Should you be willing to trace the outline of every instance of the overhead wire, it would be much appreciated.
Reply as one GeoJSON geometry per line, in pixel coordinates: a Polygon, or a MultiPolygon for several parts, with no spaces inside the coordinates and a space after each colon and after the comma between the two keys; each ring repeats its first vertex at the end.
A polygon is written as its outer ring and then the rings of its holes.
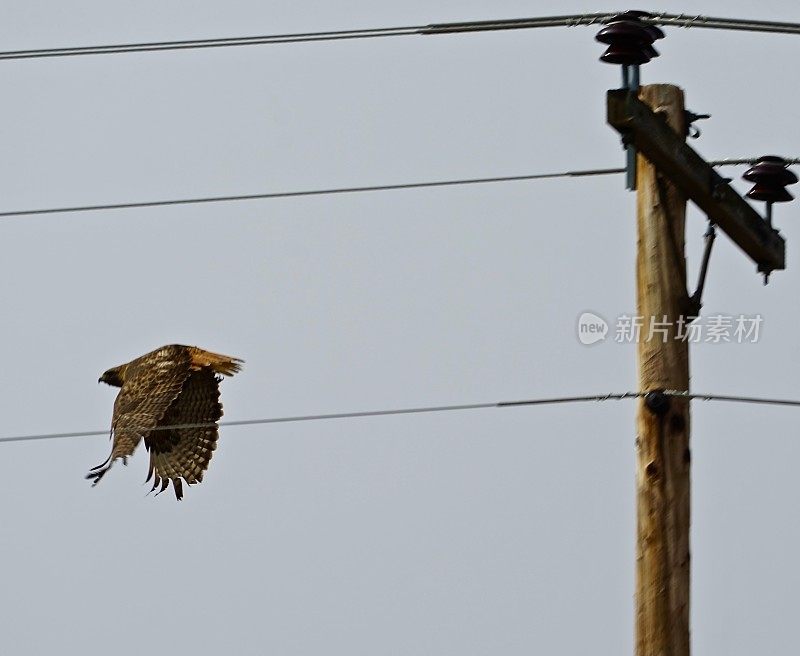
{"type": "Polygon", "coordinates": [[[585,176],[605,175],[623,172],[624,169],[609,168],[611,169],[599,169],[535,174],[461,179],[349,187],[236,195],[203,197],[168,200],[92,205],[7,211],[0,212],[0,218],[74,212],[140,208],[163,206],[287,198],[386,191],[509,182],[585,176]]]}
{"type": "Polygon", "coordinates": [[[664,12],[655,12],[651,17],[642,17],[642,21],[661,26],[673,26],[689,28],[701,28],[768,33],[800,34],[800,23],[793,22],[730,18],[688,14],[671,14],[664,12]]]}
{"type": "MultiPolygon", "coordinates": [[[[596,13],[473,21],[466,21],[420,25],[281,34],[182,40],[138,42],[115,44],[1,51],[0,60],[13,60],[91,55],[181,50],[291,43],[346,40],[415,35],[435,35],[555,27],[571,27],[603,23],[615,16],[617,12],[596,13]]],[[[654,25],[789,34],[800,34],[800,23],[743,19],[681,14],[657,13],[641,19],[654,25]]]]}
{"type": "MultiPolygon", "coordinates": [[[[509,407],[558,404],[593,401],[621,400],[635,397],[636,393],[613,393],[601,395],[558,397],[512,401],[490,402],[467,404],[415,407],[407,408],[336,413],[318,414],[220,422],[216,423],[185,424],[161,426],[153,430],[170,430],[219,426],[242,426],[354,418],[445,412],[509,407]]],[[[86,431],[0,437],[0,443],[35,440],[105,435],[109,434],[108,430],[102,431],[86,431]]]]}
{"type": "Polygon", "coordinates": [[[686,398],[691,400],[729,402],[765,405],[773,405],[795,407],[800,407],[800,400],[790,399],[728,395],[694,393],[679,391],[669,391],[663,392],[668,396],[686,398]]]}
{"type": "MultiPolygon", "coordinates": [[[[327,413],[217,422],[167,425],[144,429],[158,431],[197,428],[246,426],[315,421],[434,413],[499,408],[552,405],[617,400],[638,399],[646,396],[647,392],[623,392],[619,393],[526,399],[522,400],[403,408],[336,413],[327,413]]],[[[800,407],[800,400],[745,396],[709,394],[675,390],[665,390],[661,393],[667,396],[692,400],[729,402],[800,407]]],[[[4,443],[108,435],[108,429],[70,432],[33,434],[0,437],[0,443],[4,443]]]]}
{"type": "MultiPolygon", "coordinates": [[[[6,218],[80,212],[145,208],[167,206],[260,200],[374,192],[497,183],[501,183],[563,178],[600,176],[625,173],[624,167],[580,170],[519,175],[416,182],[367,186],[360,186],[311,190],[273,192],[250,194],[201,197],[152,201],[141,201],[105,204],[69,206],[37,209],[8,210],[0,212],[0,218],[6,218]]],[[[759,158],[741,158],[739,159],[725,159],[709,162],[714,166],[754,164],[759,158]]],[[[786,159],[787,164],[791,165],[800,163],[800,158],[786,159]]]]}
{"type": "Polygon", "coordinates": [[[0,60],[12,60],[54,57],[162,51],[274,44],[372,38],[418,34],[419,27],[414,27],[398,27],[298,33],[290,34],[264,35],[245,37],[230,37],[172,41],[163,41],[102,45],[6,51],[0,52],[0,60]]]}

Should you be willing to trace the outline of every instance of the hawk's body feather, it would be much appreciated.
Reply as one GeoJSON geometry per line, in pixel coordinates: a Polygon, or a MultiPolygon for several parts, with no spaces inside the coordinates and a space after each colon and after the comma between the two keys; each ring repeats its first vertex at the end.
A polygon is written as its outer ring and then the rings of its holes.
{"type": "Polygon", "coordinates": [[[117,458],[127,460],[143,438],[150,455],[148,481],[153,478],[153,490],[160,486],[159,492],[164,491],[172,480],[177,499],[182,499],[182,479],[191,484],[201,482],[215,448],[218,434],[216,422],[222,415],[222,407],[219,401],[219,383],[222,378],[219,374],[231,376],[240,370],[242,360],[202,350],[193,346],[169,345],[155,350],[121,366],[113,368],[104,373],[100,380],[121,388],[115,401],[111,430],[113,441],[111,454],[105,462],[94,468],[87,478],[93,479],[95,486],[117,458]],[[205,423],[205,426],[186,426],[205,423]]]}

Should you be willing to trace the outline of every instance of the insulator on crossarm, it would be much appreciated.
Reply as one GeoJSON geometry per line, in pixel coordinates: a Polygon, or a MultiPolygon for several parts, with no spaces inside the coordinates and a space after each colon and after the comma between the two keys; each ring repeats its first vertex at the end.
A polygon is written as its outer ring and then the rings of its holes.
{"type": "Polygon", "coordinates": [[[764,201],[769,204],[777,202],[787,202],[793,199],[793,195],[787,191],[785,187],[798,182],[798,177],[787,168],[787,163],[783,158],[776,156],[763,156],[749,169],[744,173],[743,178],[755,184],[752,189],[745,196],[754,200],[764,201]]]}
{"type": "MultiPolygon", "coordinates": [[[[634,10],[630,10],[611,17],[604,28],[596,35],[596,40],[609,46],[599,59],[606,63],[621,65],[622,81],[622,88],[631,94],[637,94],[640,87],[640,66],[660,55],[652,45],[655,41],[664,37],[664,32],[657,27],[641,20],[652,16],[649,12],[634,10]]],[[[636,151],[630,143],[626,143],[626,189],[636,190],[636,151]]]]}
{"type": "Polygon", "coordinates": [[[665,36],[664,32],[657,26],[649,23],[642,23],[641,19],[645,18],[649,18],[653,15],[647,11],[635,10],[628,10],[612,18],[612,20],[625,20],[634,21],[643,25],[649,36],[648,41],[644,49],[645,53],[652,59],[656,57],[660,56],[657,50],[653,47],[653,43],[657,40],[663,39],[665,36]]]}
{"type": "MultiPolygon", "coordinates": [[[[787,168],[788,164],[784,159],[778,156],[763,156],[749,169],[743,175],[744,179],[753,183],[753,188],[745,195],[751,199],[765,202],[766,206],[765,222],[769,228],[773,230],[773,213],[772,209],[774,203],[787,202],[793,199],[792,194],[787,191],[785,187],[798,182],[798,177],[787,168]]],[[[764,275],[764,284],[767,284],[771,270],[766,267],[758,267],[764,275]]]]}
{"type": "Polygon", "coordinates": [[[650,16],[649,12],[630,10],[612,17],[607,24],[596,36],[597,40],[609,46],[600,58],[605,63],[628,65],[641,65],[660,55],[653,46],[654,41],[664,37],[664,33],[656,26],[643,23],[640,18],[650,16]]]}

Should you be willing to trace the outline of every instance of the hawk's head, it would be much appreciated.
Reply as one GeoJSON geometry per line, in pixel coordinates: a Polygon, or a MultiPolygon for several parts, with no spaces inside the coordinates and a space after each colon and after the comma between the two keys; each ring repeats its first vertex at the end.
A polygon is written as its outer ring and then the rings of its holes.
{"type": "Polygon", "coordinates": [[[98,382],[103,382],[109,385],[117,387],[121,387],[123,383],[121,375],[121,367],[115,367],[104,372],[103,375],[99,378],[98,382]]]}

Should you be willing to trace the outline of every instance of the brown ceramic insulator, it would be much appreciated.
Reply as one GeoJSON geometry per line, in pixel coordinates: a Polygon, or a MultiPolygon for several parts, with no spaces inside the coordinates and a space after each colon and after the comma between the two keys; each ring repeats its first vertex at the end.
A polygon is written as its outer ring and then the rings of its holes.
{"type": "Polygon", "coordinates": [[[651,16],[647,11],[629,10],[612,17],[604,28],[597,34],[596,39],[601,42],[605,43],[609,46],[600,59],[607,63],[627,65],[637,65],[646,63],[659,54],[653,46],[653,42],[664,37],[664,33],[657,26],[641,23],[641,18],[651,16]]]}
{"type": "Polygon", "coordinates": [[[787,168],[787,164],[783,158],[776,156],[763,156],[756,163],[742,175],[744,179],[754,183],[753,188],[745,195],[754,200],[764,201],[770,203],[791,201],[794,197],[784,187],[798,182],[798,177],[787,168]]]}

